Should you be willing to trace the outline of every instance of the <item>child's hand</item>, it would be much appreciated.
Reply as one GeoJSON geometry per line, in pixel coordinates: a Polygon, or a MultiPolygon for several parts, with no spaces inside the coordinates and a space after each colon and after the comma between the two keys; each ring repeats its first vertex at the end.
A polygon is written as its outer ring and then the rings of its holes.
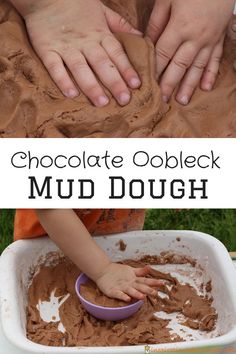
{"type": "Polygon", "coordinates": [[[147,33],[156,45],[156,58],[157,72],[158,80],[161,76],[160,85],[164,101],[168,101],[176,88],[180,85],[176,98],[178,102],[185,105],[188,104],[195,89],[201,80],[201,89],[209,91],[213,88],[218,74],[220,61],[222,55],[224,39],[227,26],[232,16],[235,0],[190,0],[186,1],[182,0],[156,0],[153,12],[151,16],[148,28],[147,33]]]}
{"type": "MultiPolygon", "coordinates": [[[[52,78],[61,90],[65,96],[73,98],[79,94],[75,83],[94,104],[100,107],[108,104],[109,100],[104,90],[99,84],[97,78],[99,78],[104,85],[116,99],[121,106],[126,105],[130,100],[131,96],[129,88],[138,88],[141,84],[140,79],[130,63],[121,45],[111,32],[127,32],[137,34],[141,34],[116,13],[106,7],[98,0],[37,0],[33,0],[33,3],[21,12],[25,18],[27,29],[33,45],[39,56],[48,70],[52,78]],[[65,67],[66,66],[71,74],[70,76],[65,67]]],[[[14,0],[15,3],[20,0],[14,0]]]]}
{"type": "Polygon", "coordinates": [[[145,298],[146,295],[155,295],[156,291],[152,288],[158,286],[164,282],[156,279],[146,278],[150,271],[150,267],[147,266],[143,268],[133,268],[129,266],[114,263],[110,263],[105,269],[98,279],[95,279],[97,285],[102,292],[109,297],[114,298],[125,301],[129,301],[133,298],[141,300],[145,298]]]}

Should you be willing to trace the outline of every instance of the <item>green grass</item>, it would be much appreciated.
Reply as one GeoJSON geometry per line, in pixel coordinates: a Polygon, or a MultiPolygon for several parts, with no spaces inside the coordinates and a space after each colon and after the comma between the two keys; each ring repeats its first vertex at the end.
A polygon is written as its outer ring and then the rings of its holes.
{"type": "MultiPolygon", "coordinates": [[[[236,210],[221,209],[211,210],[207,209],[201,210],[182,210],[178,211],[169,209],[167,210],[149,209],[147,213],[145,225],[145,229],[154,230],[162,229],[163,230],[192,230],[204,232],[213,235],[223,242],[229,251],[236,251],[236,210]]],[[[7,245],[13,241],[13,228],[14,210],[0,210],[0,254],[7,246],[7,245]]]]}
{"type": "Polygon", "coordinates": [[[0,210],[0,254],[13,240],[13,223],[15,211],[7,209],[8,210],[0,210]]]}
{"type": "Polygon", "coordinates": [[[228,251],[236,251],[236,210],[228,209],[208,209],[198,210],[194,209],[190,210],[182,210],[178,211],[174,210],[165,210],[149,209],[147,213],[145,225],[145,229],[153,230],[157,229],[164,230],[192,230],[204,232],[214,236],[224,243],[228,251]]]}

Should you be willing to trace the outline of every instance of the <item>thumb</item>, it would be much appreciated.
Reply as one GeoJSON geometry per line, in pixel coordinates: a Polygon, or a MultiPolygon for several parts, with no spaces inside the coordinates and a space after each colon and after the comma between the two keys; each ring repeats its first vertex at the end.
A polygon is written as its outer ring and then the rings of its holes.
{"type": "Polygon", "coordinates": [[[136,29],[123,17],[109,8],[105,6],[104,5],[105,11],[105,16],[109,27],[111,31],[111,32],[115,33],[116,32],[122,32],[139,35],[140,35],[141,37],[142,33],[136,29]]]}

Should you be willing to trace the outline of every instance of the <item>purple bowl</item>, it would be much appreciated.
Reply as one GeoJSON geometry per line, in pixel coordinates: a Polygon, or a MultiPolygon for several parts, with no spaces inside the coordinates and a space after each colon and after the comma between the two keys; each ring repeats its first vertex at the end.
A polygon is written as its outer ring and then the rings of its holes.
{"type": "Polygon", "coordinates": [[[88,277],[84,274],[82,273],[78,278],[75,285],[75,289],[78,296],[83,306],[87,311],[89,313],[95,317],[102,320],[115,321],[117,321],[125,319],[131,316],[138,311],[143,304],[143,300],[138,300],[135,302],[129,305],[123,307],[115,308],[105,307],[96,305],[86,300],[80,293],[80,284],[84,284],[88,281],[88,277]]]}

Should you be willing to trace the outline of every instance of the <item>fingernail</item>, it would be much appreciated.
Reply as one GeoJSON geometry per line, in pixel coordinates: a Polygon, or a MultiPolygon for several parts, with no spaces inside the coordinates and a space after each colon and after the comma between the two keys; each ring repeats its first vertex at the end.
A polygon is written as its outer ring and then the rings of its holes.
{"type": "Polygon", "coordinates": [[[186,96],[183,96],[179,98],[178,97],[178,102],[183,105],[188,105],[189,101],[189,97],[185,95],[186,96]]]}
{"type": "Polygon", "coordinates": [[[169,97],[165,95],[163,97],[162,95],[162,100],[166,103],[170,102],[169,101],[169,97]]]}
{"type": "Polygon", "coordinates": [[[139,35],[143,35],[144,34],[140,31],[135,29],[133,29],[132,28],[131,33],[139,35]]]}
{"type": "Polygon", "coordinates": [[[212,84],[211,83],[207,83],[203,85],[203,89],[207,91],[211,91],[212,89],[212,84]]]}
{"type": "Polygon", "coordinates": [[[75,98],[79,94],[77,90],[71,89],[66,93],[65,92],[65,96],[69,98],[75,98]]]}
{"type": "Polygon", "coordinates": [[[130,98],[131,98],[130,94],[126,93],[121,93],[118,99],[118,100],[121,105],[125,105],[129,103],[130,102],[130,98]]]}
{"type": "Polygon", "coordinates": [[[141,83],[140,79],[137,77],[133,77],[130,81],[130,85],[132,88],[136,88],[140,87],[141,83]]]}
{"type": "Polygon", "coordinates": [[[108,97],[104,96],[100,96],[97,101],[97,106],[100,107],[106,106],[109,102],[109,101],[108,97]]]}

